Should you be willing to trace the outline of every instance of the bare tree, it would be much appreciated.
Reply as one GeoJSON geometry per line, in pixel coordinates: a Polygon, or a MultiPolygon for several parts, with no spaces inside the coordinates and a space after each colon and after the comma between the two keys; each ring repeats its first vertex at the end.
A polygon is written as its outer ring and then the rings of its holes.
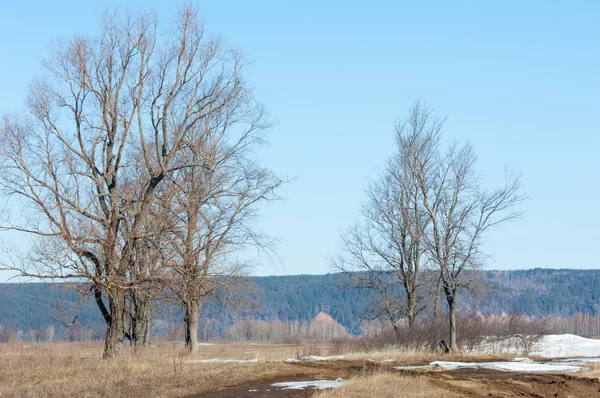
{"type": "Polygon", "coordinates": [[[172,26],[165,27],[166,35],[160,35],[156,18],[148,14],[131,15],[117,12],[104,16],[100,36],[93,39],[80,36],[56,44],[49,60],[45,64],[48,76],[33,82],[28,99],[29,117],[5,117],[1,129],[3,138],[0,183],[5,198],[23,209],[22,214],[2,222],[1,229],[18,231],[38,237],[39,244],[26,265],[5,264],[4,268],[18,269],[23,275],[51,278],[84,279],[92,284],[96,301],[107,324],[104,358],[116,356],[126,335],[126,293],[152,280],[150,275],[137,272],[136,252],[159,188],[173,172],[196,166],[183,163],[179,154],[190,141],[190,131],[197,131],[202,122],[225,107],[245,89],[241,74],[243,63],[238,53],[225,47],[220,40],[207,38],[195,10],[188,7],[180,10],[172,26]],[[139,192],[127,192],[127,182],[133,174],[139,183],[139,192]]]}
{"type": "Polygon", "coordinates": [[[418,185],[419,181],[412,170],[411,154],[421,151],[427,143],[422,140],[423,128],[428,128],[427,135],[438,136],[442,123],[435,123],[428,126],[422,126],[417,123],[405,124],[399,123],[396,128],[397,153],[389,159],[376,181],[370,183],[367,193],[368,200],[361,210],[363,220],[342,235],[345,255],[334,259],[334,266],[341,270],[352,273],[352,277],[360,286],[370,288],[376,292],[377,301],[372,308],[371,314],[378,317],[382,316],[389,321],[394,330],[399,333],[397,325],[400,318],[406,318],[411,330],[419,313],[424,310],[427,297],[426,290],[429,283],[424,276],[424,269],[428,264],[424,234],[428,227],[429,219],[423,207],[423,197],[418,185]]]}
{"type": "Polygon", "coordinates": [[[255,224],[258,214],[257,204],[278,199],[275,192],[284,182],[248,157],[250,150],[259,142],[265,126],[263,108],[256,105],[249,94],[238,98],[219,114],[208,120],[202,128],[206,139],[194,141],[182,155],[188,156],[197,167],[184,169],[172,175],[174,191],[168,193],[168,199],[163,202],[169,206],[170,219],[173,223],[168,249],[169,287],[176,294],[184,308],[184,326],[186,347],[192,352],[197,347],[198,325],[204,300],[208,297],[229,298],[233,297],[230,290],[235,281],[246,274],[248,264],[239,261],[237,257],[242,251],[250,246],[261,249],[270,249],[270,239],[257,231],[255,224]]]}
{"type": "Polygon", "coordinates": [[[482,190],[482,183],[475,167],[476,156],[471,146],[453,144],[445,153],[440,146],[445,119],[438,117],[427,104],[417,101],[410,110],[408,118],[396,124],[397,152],[389,162],[377,181],[371,184],[368,192],[369,200],[362,210],[363,223],[359,224],[342,236],[346,255],[336,259],[333,264],[345,271],[368,271],[352,274],[362,285],[375,290],[380,300],[374,308],[387,317],[395,329],[399,317],[407,317],[410,327],[426,303],[425,284],[434,296],[434,315],[438,314],[438,300],[442,290],[449,308],[450,348],[456,351],[456,308],[459,289],[473,289],[476,273],[466,271],[480,268],[486,258],[480,249],[486,233],[504,222],[517,220],[521,213],[514,208],[525,198],[521,193],[521,176],[507,171],[505,185],[492,191],[482,190]],[[398,299],[398,283],[403,287],[404,301],[398,299]],[[432,266],[424,272],[425,265],[432,266]]]}
{"type": "Polygon", "coordinates": [[[431,260],[439,268],[441,285],[449,308],[450,350],[456,350],[456,336],[457,332],[456,317],[457,296],[460,289],[469,289],[473,280],[470,275],[476,275],[465,271],[476,269],[482,266],[486,257],[480,248],[486,233],[505,222],[517,220],[522,214],[514,208],[525,198],[521,192],[521,176],[507,171],[504,186],[491,191],[483,191],[481,179],[475,167],[476,157],[472,147],[468,144],[461,146],[454,144],[444,154],[440,149],[441,132],[444,124],[444,119],[437,118],[430,107],[418,101],[412,108],[407,122],[399,125],[400,136],[412,137],[421,144],[417,146],[412,145],[413,138],[401,147],[406,154],[420,200],[428,221],[423,240],[431,260]]]}

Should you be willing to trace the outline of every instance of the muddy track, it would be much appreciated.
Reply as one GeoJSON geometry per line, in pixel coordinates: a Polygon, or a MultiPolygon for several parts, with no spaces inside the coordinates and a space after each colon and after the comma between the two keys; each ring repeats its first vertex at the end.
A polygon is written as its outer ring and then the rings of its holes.
{"type": "Polygon", "coordinates": [[[600,398],[600,383],[598,379],[583,378],[569,375],[537,375],[477,369],[477,370],[466,369],[450,371],[436,369],[423,371],[399,371],[391,369],[393,365],[363,361],[339,360],[341,361],[313,362],[286,364],[284,374],[262,378],[260,374],[250,382],[192,396],[188,398],[277,397],[308,397],[314,394],[315,390],[285,390],[272,387],[272,383],[291,381],[305,381],[323,379],[349,378],[360,375],[366,375],[378,371],[387,370],[400,374],[426,377],[435,385],[447,391],[449,397],[535,397],[539,398],[596,397],[600,398]]]}
{"type": "Polygon", "coordinates": [[[460,370],[453,371],[432,372],[428,374],[433,384],[450,392],[455,396],[466,397],[532,397],[543,398],[550,397],[554,398],[563,397],[600,397],[600,384],[597,379],[582,378],[569,375],[537,375],[487,370],[460,370]]]}

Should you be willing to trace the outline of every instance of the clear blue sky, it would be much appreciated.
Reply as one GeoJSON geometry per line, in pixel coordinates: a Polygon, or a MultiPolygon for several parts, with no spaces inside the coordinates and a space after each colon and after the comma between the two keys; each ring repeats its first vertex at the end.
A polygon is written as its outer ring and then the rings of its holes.
{"type": "MultiPolygon", "coordinates": [[[[283,262],[258,266],[255,275],[329,272],[326,255],[339,251],[339,232],[357,220],[366,184],[394,149],[393,126],[395,117],[405,115],[410,104],[420,97],[448,116],[446,137],[471,142],[479,156],[479,165],[490,185],[500,182],[505,162],[523,172],[529,199],[524,206],[526,217],[522,223],[507,225],[489,236],[485,249],[495,257],[487,267],[498,269],[545,267],[599,268],[600,182],[600,3],[593,1],[469,1],[436,2],[374,1],[200,1],[199,6],[209,32],[223,34],[229,42],[243,49],[254,60],[248,77],[258,97],[278,122],[269,137],[270,146],[263,151],[263,161],[280,175],[297,179],[281,192],[288,199],[265,209],[262,229],[282,240],[278,250],[283,262]]],[[[163,19],[172,17],[176,3],[164,1],[21,1],[4,3],[0,17],[0,112],[21,110],[29,80],[40,71],[39,60],[44,57],[48,40],[77,32],[93,34],[97,26],[97,16],[103,9],[122,5],[155,9],[163,19]]]]}

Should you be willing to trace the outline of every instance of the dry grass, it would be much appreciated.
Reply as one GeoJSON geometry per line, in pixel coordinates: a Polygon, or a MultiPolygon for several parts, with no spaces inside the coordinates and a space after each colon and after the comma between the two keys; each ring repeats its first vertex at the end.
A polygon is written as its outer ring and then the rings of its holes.
{"type": "Polygon", "coordinates": [[[355,377],[342,386],[336,389],[323,391],[313,396],[316,398],[356,398],[371,397],[386,398],[401,397],[424,398],[445,398],[454,396],[445,390],[435,386],[426,378],[418,376],[412,377],[389,373],[380,373],[374,375],[355,377]]]}
{"type": "MultiPolygon", "coordinates": [[[[207,392],[257,381],[297,377],[299,371],[308,378],[337,377],[348,377],[343,374],[335,375],[352,364],[374,360],[395,359],[394,363],[384,365],[421,365],[440,359],[440,355],[415,351],[401,351],[343,352],[337,344],[318,342],[307,342],[301,344],[247,343],[220,343],[200,346],[197,353],[189,355],[184,352],[181,344],[158,343],[137,354],[127,350],[117,359],[106,361],[102,360],[102,343],[98,342],[75,343],[0,344],[0,397],[47,397],[51,396],[70,397],[143,397],[182,396],[207,392]],[[327,356],[345,354],[346,364],[333,365],[326,375],[319,366],[293,366],[283,363],[284,359],[313,355],[327,356]],[[191,362],[195,359],[216,359],[258,359],[257,363],[205,363],[191,362]]],[[[443,355],[444,360],[489,361],[500,357],[485,355],[456,355],[443,355]]],[[[392,378],[398,383],[412,383],[413,376],[395,376],[384,374],[377,377],[392,378]]],[[[367,376],[354,370],[352,375],[367,376]]]]}
{"type": "Polygon", "coordinates": [[[52,344],[0,345],[0,397],[41,397],[50,396],[73,397],[133,397],[178,396],[209,391],[250,381],[256,378],[258,374],[264,376],[286,374],[285,364],[278,362],[265,362],[278,353],[294,352],[291,348],[267,349],[249,346],[201,346],[198,355],[190,356],[183,354],[181,345],[163,344],[149,348],[139,355],[127,352],[117,359],[108,361],[101,360],[102,346],[98,343],[71,344],[66,342],[52,344]],[[259,357],[259,363],[245,364],[191,363],[187,360],[207,358],[252,359],[259,357]]]}
{"type": "Polygon", "coordinates": [[[577,373],[575,375],[580,377],[589,378],[596,378],[600,383],[600,363],[593,363],[585,366],[588,370],[583,372],[577,373]]]}

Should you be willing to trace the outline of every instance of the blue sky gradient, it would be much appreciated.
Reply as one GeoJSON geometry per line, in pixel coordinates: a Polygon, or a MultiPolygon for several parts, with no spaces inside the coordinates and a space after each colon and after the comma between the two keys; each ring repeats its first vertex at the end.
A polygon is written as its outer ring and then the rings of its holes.
{"type": "MultiPolygon", "coordinates": [[[[598,2],[518,1],[390,2],[316,1],[290,2],[258,1],[200,1],[198,5],[209,32],[223,35],[229,43],[242,49],[252,61],[247,78],[278,124],[269,133],[269,146],[260,152],[265,164],[282,176],[296,179],[281,191],[286,200],[263,209],[262,229],[280,239],[278,250],[282,261],[263,263],[255,268],[256,275],[330,272],[326,256],[340,251],[340,232],[358,219],[366,184],[394,151],[393,120],[406,114],[408,107],[419,97],[427,101],[441,113],[448,115],[446,140],[470,141],[479,156],[478,165],[490,187],[501,183],[505,164],[522,171],[529,199],[524,203],[525,221],[507,225],[489,235],[485,249],[493,256],[488,268],[506,269],[542,267],[565,268],[600,268],[597,254],[600,188],[600,31],[598,2]]],[[[3,60],[0,64],[0,112],[21,111],[30,79],[41,72],[40,60],[44,58],[50,40],[78,33],[93,35],[98,27],[97,17],[105,8],[155,9],[164,22],[171,18],[178,4],[162,1],[115,1],[91,2],[58,0],[51,2],[28,0],[3,4],[0,16],[0,40],[3,60]]]]}

